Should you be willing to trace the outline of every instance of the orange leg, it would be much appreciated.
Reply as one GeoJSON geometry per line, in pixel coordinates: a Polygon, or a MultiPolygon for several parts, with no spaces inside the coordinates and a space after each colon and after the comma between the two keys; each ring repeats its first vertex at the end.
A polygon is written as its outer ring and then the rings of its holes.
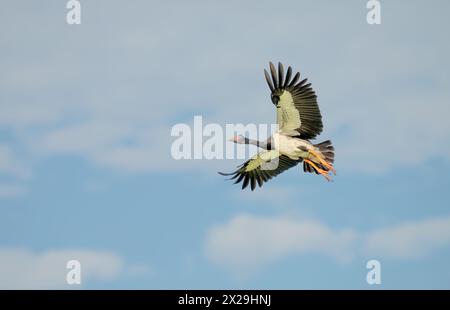
{"type": "Polygon", "coordinates": [[[304,161],[311,165],[316,171],[327,179],[328,182],[329,180],[330,182],[331,178],[328,174],[328,171],[318,168],[315,163],[308,159],[304,159],[304,161]]]}
{"type": "Polygon", "coordinates": [[[331,164],[327,162],[323,159],[322,155],[313,150],[309,150],[309,153],[313,155],[318,159],[321,164],[329,170],[333,172],[334,175],[336,175],[336,171],[332,165],[333,164],[331,164]]]}

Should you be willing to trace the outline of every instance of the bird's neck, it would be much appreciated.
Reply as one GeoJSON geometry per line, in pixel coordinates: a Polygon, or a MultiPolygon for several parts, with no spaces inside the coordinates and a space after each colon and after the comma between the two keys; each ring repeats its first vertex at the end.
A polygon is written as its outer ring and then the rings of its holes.
{"type": "Polygon", "coordinates": [[[257,140],[246,138],[245,139],[245,144],[250,144],[255,145],[260,148],[268,150],[272,149],[270,147],[270,143],[264,142],[257,140]]]}

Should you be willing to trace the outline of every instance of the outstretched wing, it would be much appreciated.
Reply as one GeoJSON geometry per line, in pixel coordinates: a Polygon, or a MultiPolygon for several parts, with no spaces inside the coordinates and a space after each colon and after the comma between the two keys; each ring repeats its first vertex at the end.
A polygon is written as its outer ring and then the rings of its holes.
{"type": "Polygon", "coordinates": [[[277,107],[277,122],[281,131],[291,131],[296,130],[299,134],[300,138],[307,139],[312,139],[322,132],[323,127],[321,114],[317,102],[317,97],[309,82],[307,85],[307,79],[303,79],[299,83],[300,75],[298,71],[292,79],[292,68],[289,66],[285,77],[282,63],[278,63],[278,74],[274,65],[270,61],[270,69],[271,77],[265,69],[264,71],[266,80],[272,93],[272,101],[277,107]]]}
{"type": "Polygon", "coordinates": [[[256,187],[256,183],[260,188],[263,184],[263,183],[280,174],[286,170],[297,165],[300,161],[291,159],[275,150],[268,151],[263,151],[257,154],[240,166],[239,166],[237,170],[231,173],[223,173],[219,172],[220,175],[231,176],[230,180],[236,179],[235,184],[242,181],[242,189],[244,189],[250,184],[252,192],[256,187]]]}

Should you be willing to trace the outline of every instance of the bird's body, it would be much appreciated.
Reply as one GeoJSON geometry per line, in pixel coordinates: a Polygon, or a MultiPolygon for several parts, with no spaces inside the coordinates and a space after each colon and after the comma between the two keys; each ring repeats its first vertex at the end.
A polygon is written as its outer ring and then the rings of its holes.
{"type": "Polygon", "coordinates": [[[282,154],[287,156],[292,159],[297,160],[304,158],[307,158],[308,154],[308,150],[314,148],[313,144],[306,140],[305,140],[287,135],[281,132],[277,132],[272,135],[273,145],[274,143],[274,149],[278,151],[282,154]]]}
{"type": "Polygon", "coordinates": [[[314,172],[322,175],[330,181],[329,172],[336,173],[333,167],[334,157],[334,148],[329,140],[315,145],[309,141],[321,133],[323,127],[321,114],[317,104],[315,93],[305,79],[299,82],[300,74],[296,73],[292,79],[292,70],[289,66],[285,77],[284,68],[280,62],[278,66],[278,75],[274,65],[270,63],[271,78],[268,72],[264,69],[265,77],[271,91],[271,99],[277,110],[277,122],[279,129],[266,141],[257,141],[238,135],[231,140],[236,143],[247,144],[253,144],[264,149],[252,158],[240,166],[235,172],[227,174],[219,173],[223,175],[232,175],[231,179],[236,179],[235,183],[243,181],[242,190],[250,184],[253,191],[257,184],[261,186],[270,179],[303,161],[303,171],[308,172],[314,172]]]}

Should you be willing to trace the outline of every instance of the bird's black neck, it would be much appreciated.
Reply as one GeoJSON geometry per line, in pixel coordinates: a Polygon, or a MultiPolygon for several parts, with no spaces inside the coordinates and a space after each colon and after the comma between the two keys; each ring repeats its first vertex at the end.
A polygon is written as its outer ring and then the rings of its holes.
{"type": "Polygon", "coordinates": [[[270,150],[272,149],[271,146],[272,145],[270,139],[266,141],[252,140],[254,139],[245,138],[245,144],[250,144],[255,145],[260,148],[268,150],[270,150]]]}

